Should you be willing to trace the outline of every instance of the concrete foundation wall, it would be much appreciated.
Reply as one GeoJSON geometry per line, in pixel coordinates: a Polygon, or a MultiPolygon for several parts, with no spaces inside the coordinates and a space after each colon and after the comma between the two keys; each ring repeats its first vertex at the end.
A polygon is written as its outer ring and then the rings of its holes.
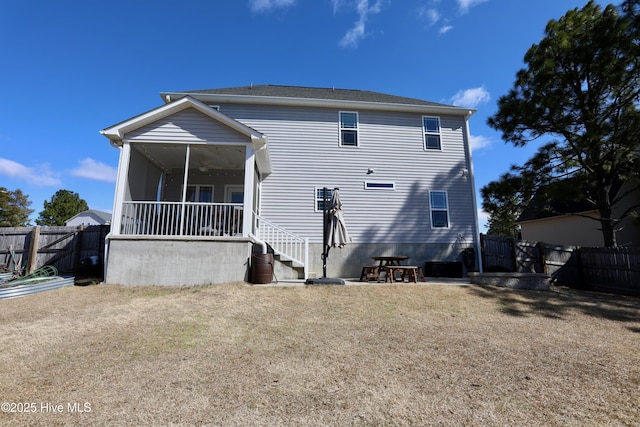
{"type": "MultiPolygon", "coordinates": [[[[462,262],[461,252],[467,245],[451,243],[430,243],[376,244],[360,244],[354,243],[341,248],[331,248],[327,260],[327,277],[342,278],[359,278],[363,266],[375,264],[371,256],[387,256],[394,255],[411,257],[404,263],[408,265],[415,265],[424,268],[425,262],[430,261],[446,262],[455,261],[462,262]]],[[[309,244],[309,277],[322,277],[323,272],[321,255],[323,250],[321,244],[309,244]]]]}
{"type": "Polygon", "coordinates": [[[214,284],[249,280],[249,262],[252,244],[246,239],[231,238],[224,240],[211,240],[152,238],[143,239],[117,236],[109,239],[109,250],[105,283],[131,285],[160,285],[169,286],[214,284]]]}
{"type": "MultiPolygon", "coordinates": [[[[249,240],[236,238],[209,240],[194,238],[138,238],[127,236],[114,236],[109,241],[109,253],[105,279],[106,283],[130,285],[161,285],[170,286],[211,284],[244,281],[250,281],[250,264],[252,245],[249,240]]],[[[426,261],[455,261],[462,262],[461,253],[465,246],[444,243],[440,244],[351,244],[341,248],[334,248],[330,250],[327,262],[327,277],[344,278],[359,278],[363,266],[375,264],[371,256],[398,255],[405,255],[410,257],[405,264],[423,267],[426,261]]],[[[322,244],[309,244],[309,278],[322,277],[323,273],[321,254],[322,244]]],[[[283,264],[276,262],[274,266],[275,272],[274,280],[298,279],[298,273],[283,264]]]]}

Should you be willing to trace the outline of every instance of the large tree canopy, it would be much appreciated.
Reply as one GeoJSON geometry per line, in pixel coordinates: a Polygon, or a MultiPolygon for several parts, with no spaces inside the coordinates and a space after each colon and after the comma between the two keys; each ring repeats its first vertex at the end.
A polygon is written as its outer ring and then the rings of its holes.
{"type": "Polygon", "coordinates": [[[581,9],[570,10],[560,20],[551,20],[546,27],[545,36],[528,50],[524,59],[528,67],[518,71],[513,88],[498,100],[498,112],[488,119],[488,125],[502,132],[503,140],[522,147],[531,141],[543,136],[551,138],[525,166],[513,168],[530,179],[519,182],[535,187],[570,178],[581,186],[572,188],[573,193],[580,192],[598,213],[605,246],[616,246],[616,225],[636,207],[614,214],[614,207],[638,189],[640,170],[638,163],[640,138],[640,0],[626,0],[619,8],[610,4],[603,9],[592,0],[581,9]],[[619,191],[622,183],[627,183],[623,191],[619,191]]]}
{"type": "Polygon", "coordinates": [[[36,220],[37,225],[52,226],[64,226],[65,222],[77,214],[84,211],[88,210],[88,206],[85,200],[81,199],[77,193],[66,190],[58,190],[52,197],[50,202],[44,200],[44,210],[40,212],[39,216],[36,220]]]}
{"type": "Polygon", "coordinates": [[[4,187],[0,187],[0,227],[21,227],[29,225],[29,217],[33,210],[28,208],[32,202],[28,200],[28,196],[22,193],[21,189],[18,189],[11,191],[4,187]]]}

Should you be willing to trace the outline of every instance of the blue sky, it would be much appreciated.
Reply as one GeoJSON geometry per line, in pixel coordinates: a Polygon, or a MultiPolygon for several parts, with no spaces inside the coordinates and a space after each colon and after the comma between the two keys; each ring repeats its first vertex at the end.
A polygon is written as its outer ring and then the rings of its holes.
{"type": "Polygon", "coordinates": [[[264,84],[273,84],[369,90],[474,108],[479,110],[470,120],[477,190],[509,169],[510,164],[526,162],[536,147],[516,148],[502,142],[500,134],[487,126],[485,119],[496,112],[496,101],[512,87],[516,71],[524,66],[522,59],[527,49],[542,38],[546,23],[587,2],[572,0],[381,0],[195,0],[167,1],[1,0],[0,5],[0,88],[0,186],[22,190],[31,199],[34,219],[59,188],[77,192],[94,209],[112,211],[118,153],[98,131],[162,104],[159,92],[264,84]]]}

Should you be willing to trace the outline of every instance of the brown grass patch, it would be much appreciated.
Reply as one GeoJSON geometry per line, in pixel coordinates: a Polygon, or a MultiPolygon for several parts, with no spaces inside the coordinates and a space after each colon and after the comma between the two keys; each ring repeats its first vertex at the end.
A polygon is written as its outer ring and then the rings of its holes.
{"type": "Polygon", "coordinates": [[[17,425],[389,425],[640,425],[640,300],[570,291],[538,292],[477,287],[393,285],[278,288],[235,284],[194,288],[126,287],[107,285],[65,288],[19,299],[0,301],[0,394],[2,402],[35,404],[35,413],[0,413],[0,425],[17,425]],[[90,412],[70,412],[74,404],[90,412]],[[61,403],[62,413],[50,412],[61,403]]]}

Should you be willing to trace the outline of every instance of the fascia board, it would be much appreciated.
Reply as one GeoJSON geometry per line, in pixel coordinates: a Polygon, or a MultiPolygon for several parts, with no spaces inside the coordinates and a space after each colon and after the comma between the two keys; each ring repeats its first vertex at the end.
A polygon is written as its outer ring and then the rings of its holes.
{"type": "Polygon", "coordinates": [[[422,105],[372,102],[307,98],[238,95],[222,94],[165,93],[161,93],[162,99],[182,99],[182,97],[193,97],[205,103],[218,104],[230,103],[245,104],[291,106],[367,110],[407,112],[422,114],[432,114],[466,116],[467,118],[476,112],[476,109],[442,105],[422,105]]]}

